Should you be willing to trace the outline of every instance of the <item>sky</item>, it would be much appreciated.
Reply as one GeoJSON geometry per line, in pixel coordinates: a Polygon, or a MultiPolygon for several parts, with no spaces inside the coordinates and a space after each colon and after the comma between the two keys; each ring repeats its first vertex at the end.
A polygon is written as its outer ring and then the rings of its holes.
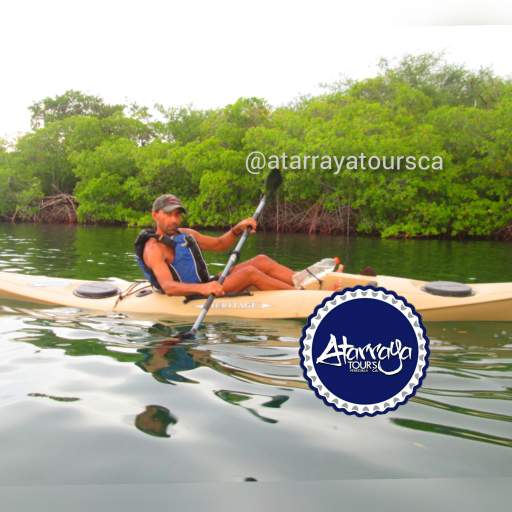
{"type": "Polygon", "coordinates": [[[160,103],[166,106],[192,105],[197,108],[212,108],[224,106],[243,96],[263,97],[273,106],[289,103],[301,95],[322,93],[321,84],[345,78],[363,78],[375,75],[380,57],[397,62],[403,55],[443,51],[447,61],[473,68],[490,67],[499,75],[512,77],[512,59],[508,56],[512,45],[512,3],[499,0],[360,0],[356,3],[331,0],[292,1],[286,0],[233,1],[111,0],[12,0],[0,8],[1,89],[0,100],[0,137],[11,140],[31,128],[28,108],[33,102],[74,89],[101,97],[109,103],[135,103],[148,106],[160,103]]]}

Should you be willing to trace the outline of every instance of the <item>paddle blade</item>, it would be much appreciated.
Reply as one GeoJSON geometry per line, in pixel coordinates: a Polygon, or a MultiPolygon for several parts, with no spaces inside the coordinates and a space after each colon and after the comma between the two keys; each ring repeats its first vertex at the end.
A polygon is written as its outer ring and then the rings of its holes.
{"type": "Polygon", "coordinates": [[[281,174],[277,168],[272,169],[267,177],[265,185],[265,191],[268,197],[272,197],[280,186],[281,186],[283,179],[281,174]]]}

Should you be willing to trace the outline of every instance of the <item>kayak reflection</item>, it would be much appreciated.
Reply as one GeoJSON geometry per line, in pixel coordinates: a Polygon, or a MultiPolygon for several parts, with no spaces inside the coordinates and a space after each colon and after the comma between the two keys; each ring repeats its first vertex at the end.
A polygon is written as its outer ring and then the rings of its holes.
{"type": "MultiPolygon", "coordinates": [[[[204,415],[221,425],[223,421],[250,422],[254,427],[271,425],[288,432],[294,423],[283,420],[307,412],[312,419],[324,414],[324,407],[306,385],[298,363],[298,339],[302,323],[295,321],[256,322],[243,320],[209,323],[201,331],[202,339],[177,343],[172,337],[189,326],[143,318],[135,319],[117,315],[94,315],[70,308],[44,308],[0,300],[0,335],[2,339],[4,404],[22,402],[29,411],[47,411],[53,414],[74,414],[116,422],[123,418],[123,424],[155,438],[175,440],[180,433],[189,435],[204,415]]],[[[510,425],[512,420],[510,382],[512,371],[512,331],[509,323],[448,323],[427,324],[431,345],[431,358],[427,377],[418,393],[406,407],[380,420],[401,432],[400,436],[426,446],[453,447],[462,445],[465,450],[474,450],[469,445],[485,445],[494,449],[511,448],[510,425]]],[[[328,411],[325,426],[337,421],[337,428],[352,429],[352,420],[328,411]]]]}

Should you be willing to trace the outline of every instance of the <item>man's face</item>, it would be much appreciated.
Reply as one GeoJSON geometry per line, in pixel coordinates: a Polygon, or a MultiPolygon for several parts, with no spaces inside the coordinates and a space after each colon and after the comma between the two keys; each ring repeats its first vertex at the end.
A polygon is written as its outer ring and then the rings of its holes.
{"type": "Polygon", "coordinates": [[[182,212],[179,208],[169,212],[164,212],[163,210],[159,210],[155,212],[152,212],[152,216],[155,221],[158,228],[165,233],[169,235],[175,234],[177,229],[181,224],[182,212]]]}

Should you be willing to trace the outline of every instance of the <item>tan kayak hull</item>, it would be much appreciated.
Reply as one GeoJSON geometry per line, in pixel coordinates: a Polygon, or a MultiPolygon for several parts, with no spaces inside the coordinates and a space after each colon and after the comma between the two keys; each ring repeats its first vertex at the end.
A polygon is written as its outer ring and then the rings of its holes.
{"type": "MultiPolygon", "coordinates": [[[[444,297],[428,294],[422,290],[423,281],[389,276],[368,277],[349,274],[331,273],[324,281],[324,287],[329,288],[340,282],[345,286],[376,284],[405,297],[421,314],[425,321],[512,321],[512,283],[494,283],[472,284],[474,294],[468,297],[444,297]]],[[[79,308],[87,310],[152,315],[167,317],[196,318],[204,300],[194,300],[184,304],[184,297],[170,297],[155,292],[139,298],[134,293],[119,301],[117,297],[101,299],[90,299],[77,297],[72,293],[77,286],[88,281],[0,272],[0,295],[24,301],[79,308]]],[[[287,290],[283,291],[255,291],[249,296],[227,297],[215,299],[209,315],[213,317],[234,317],[256,319],[306,318],[323,299],[332,294],[332,290],[287,290]]],[[[122,290],[127,290],[131,283],[115,278],[114,283],[122,290]]]]}

